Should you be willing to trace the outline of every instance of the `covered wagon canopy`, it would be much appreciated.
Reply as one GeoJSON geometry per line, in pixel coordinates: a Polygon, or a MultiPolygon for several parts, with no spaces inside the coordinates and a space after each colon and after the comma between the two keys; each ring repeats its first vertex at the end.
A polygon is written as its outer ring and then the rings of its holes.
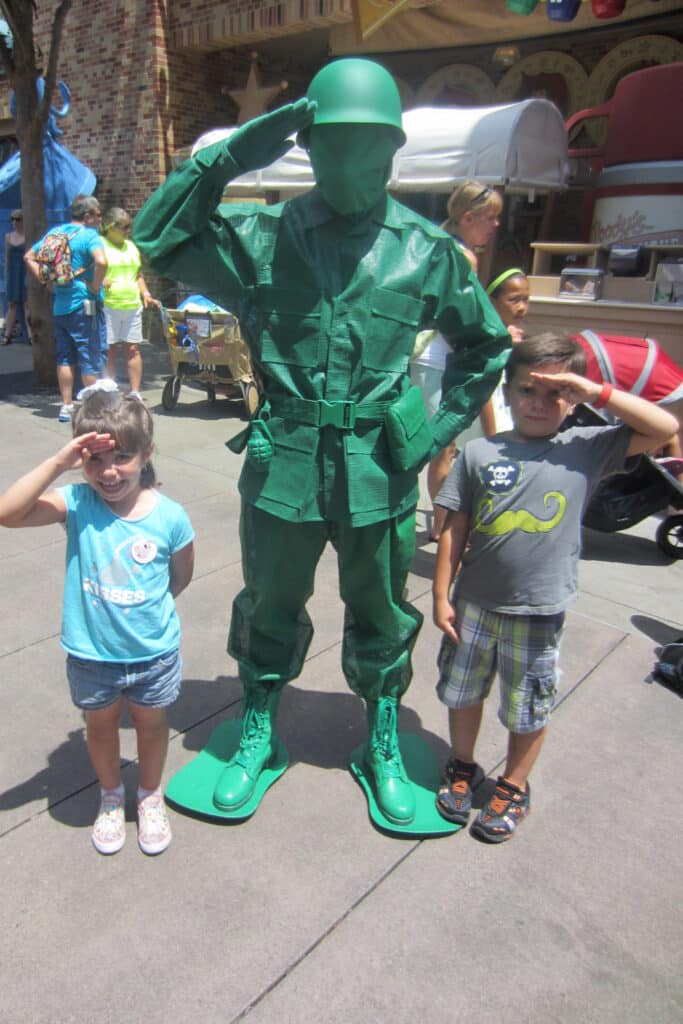
{"type": "MultiPolygon", "coordinates": [[[[543,99],[530,99],[521,102],[497,106],[469,108],[451,107],[426,107],[409,110],[402,115],[407,142],[396,154],[388,187],[395,192],[449,193],[457,182],[470,178],[514,192],[559,190],[565,188],[568,176],[567,135],[561,113],[553,103],[543,99]]],[[[304,191],[313,185],[314,181],[307,153],[296,144],[286,155],[264,169],[243,175],[229,183],[226,189],[227,196],[253,196],[274,189],[285,195],[304,191]]],[[[236,128],[212,130],[202,135],[193,146],[193,154],[205,146],[230,136],[236,128]]]]}

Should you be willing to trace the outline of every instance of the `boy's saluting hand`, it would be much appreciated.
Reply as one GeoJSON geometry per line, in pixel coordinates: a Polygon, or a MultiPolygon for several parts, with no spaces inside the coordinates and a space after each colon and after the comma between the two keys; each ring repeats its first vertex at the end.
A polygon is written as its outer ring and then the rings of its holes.
{"type": "Polygon", "coordinates": [[[599,401],[602,391],[602,386],[579,375],[571,372],[547,373],[532,371],[529,376],[535,381],[548,386],[557,392],[553,397],[558,397],[572,405],[583,403],[593,404],[599,401]]]}

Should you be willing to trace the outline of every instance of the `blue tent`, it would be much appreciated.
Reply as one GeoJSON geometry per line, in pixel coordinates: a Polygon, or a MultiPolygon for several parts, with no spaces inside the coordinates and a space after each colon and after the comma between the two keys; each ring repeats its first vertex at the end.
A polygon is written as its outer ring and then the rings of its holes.
{"type": "MultiPolygon", "coordinates": [[[[67,116],[69,107],[70,93],[65,83],[59,81],[59,87],[64,103],[61,109],[51,107],[43,141],[47,226],[51,227],[69,220],[71,203],[77,194],[92,194],[96,184],[96,178],[92,171],[78,160],[57,138],[63,134],[55,119],[67,116]]],[[[18,151],[0,167],[0,234],[2,238],[11,229],[10,216],[12,210],[21,207],[21,163],[18,151]]],[[[4,292],[4,245],[0,245],[0,271],[4,292]]],[[[41,98],[44,90],[43,78],[39,78],[37,84],[38,93],[41,98]]],[[[14,94],[10,98],[10,110],[15,116],[14,94]]]]}

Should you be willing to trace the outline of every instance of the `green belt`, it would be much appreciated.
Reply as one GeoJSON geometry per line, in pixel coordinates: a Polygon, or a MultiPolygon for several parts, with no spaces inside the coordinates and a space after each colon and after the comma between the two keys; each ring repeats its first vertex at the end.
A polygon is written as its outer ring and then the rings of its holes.
{"type": "Polygon", "coordinates": [[[333,401],[321,400],[311,400],[292,397],[270,399],[270,410],[272,415],[293,419],[302,424],[318,427],[331,426],[341,429],[353,429],[356,423],[382,422],[391,402],[378,402],[360,403],[344,400],[333,401]]]}

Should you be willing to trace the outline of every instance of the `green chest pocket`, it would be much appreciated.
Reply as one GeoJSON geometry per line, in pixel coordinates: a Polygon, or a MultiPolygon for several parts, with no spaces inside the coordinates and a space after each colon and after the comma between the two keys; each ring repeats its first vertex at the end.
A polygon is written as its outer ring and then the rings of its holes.
{"type": "Polygon", "coordinates": [[[371,370],[405,373],[413,350],[416,334],[421,321],[424,305],[422,300],[385,288],[378,287],[373,290],[370,300],[370,324],[368,334],[363,346],[363,365],[371,370]]]}
{"type": "Polygon", "coordinates": [[[313,293],[267,286],[262,286],[258,291],[257,300],[260,312],[260,345],[260,360],[265,365],[285,365],[295,367],[313,368],[319,363],[321,343],[321,319],[317,296],[313,293]]]}

